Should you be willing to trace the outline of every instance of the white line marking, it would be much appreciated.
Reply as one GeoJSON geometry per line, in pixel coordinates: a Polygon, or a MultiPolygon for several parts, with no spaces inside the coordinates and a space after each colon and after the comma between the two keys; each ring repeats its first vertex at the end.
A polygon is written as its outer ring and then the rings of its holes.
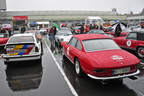
{"type": "Polygon", "coordinates": [[[63,76],[65,80],[68,85],[68,87],[69,87],[71,91],[74,96],[78,96],[78,95],[74,88],[70,82],[62,69],[59,64],[56,60],[50,49],[47,44],[45,40],[44,41],[45,43],[47,48],[49,51],[51,55],[57,66],[63,76]]]}
{"type": "Polygon", "coordinates": [[[138,93],[142,96],[144,96],[144,94],[142,92],[138,91],[138,93]]]}

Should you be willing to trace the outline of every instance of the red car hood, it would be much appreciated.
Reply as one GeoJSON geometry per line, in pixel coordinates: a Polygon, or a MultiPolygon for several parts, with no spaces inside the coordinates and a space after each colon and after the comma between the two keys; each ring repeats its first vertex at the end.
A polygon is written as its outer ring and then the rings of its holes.
{"type": "Polygon", "coordinates": [[[93,68],[117,68],[124,67],[132,65],[139,64],[140,62],[140,61],[136,56],[132,55],[132,54],[120,49],[121,50],[108,50],[102,51],[88,52],[87,55],[90,59],[91,64],[93,68]]]}
{"type": "Polygon", "coordinates": [[[115,39],[125,39],[127,37],[114,37],[116,38],[112,38],[115,39]]]}

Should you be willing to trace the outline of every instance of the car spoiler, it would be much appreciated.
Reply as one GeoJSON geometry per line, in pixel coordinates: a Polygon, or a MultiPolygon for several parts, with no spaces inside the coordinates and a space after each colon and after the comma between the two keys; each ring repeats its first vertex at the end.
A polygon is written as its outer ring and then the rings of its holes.
{"type": "Polygon", "coordinates": [[[34,43],[10,43],[5,45],[24,45],[25,44],[30,45],[34,45],[34,43]]]}

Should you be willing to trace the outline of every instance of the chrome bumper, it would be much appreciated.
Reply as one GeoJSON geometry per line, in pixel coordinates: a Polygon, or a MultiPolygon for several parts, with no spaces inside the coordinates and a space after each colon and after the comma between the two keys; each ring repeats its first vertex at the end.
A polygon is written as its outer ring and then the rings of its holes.
{"type": "Polygon", "coordinates": [[[108,77],[99,77],[93,76],[89,74],[87,74],[90,78],[100,80],[106,80],[115,79],[126,78],[127,77],[134,76],[140,73],[140,70],[137,70],[136,72],[129,74],[120,75],[116,76],[108,77]]]}
{"type": "Polygon", "coordinates": [[[40,55],[37,55],[33,56],[28,56],[14,57],[3,57],[4,61],[8,62],[19,61],[23,61],[36,60],[41,58],[41,56],[40,55]]]}

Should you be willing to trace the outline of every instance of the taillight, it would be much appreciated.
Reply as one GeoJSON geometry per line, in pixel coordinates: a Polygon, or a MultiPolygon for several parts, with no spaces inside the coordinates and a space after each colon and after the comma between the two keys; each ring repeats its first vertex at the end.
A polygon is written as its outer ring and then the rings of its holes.
{"type": "Polygon", "coordinates": [[[38,47],[35,47],[35,52],[39,52],[39,51],[38,47]]]}

